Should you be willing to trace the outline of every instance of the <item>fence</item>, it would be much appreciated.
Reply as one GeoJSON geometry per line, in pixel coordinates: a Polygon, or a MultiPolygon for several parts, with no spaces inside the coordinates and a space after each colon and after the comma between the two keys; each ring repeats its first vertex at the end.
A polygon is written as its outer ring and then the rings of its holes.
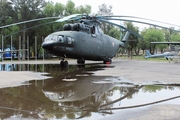
{"type": "MultiPolygon", "coordinates": [[[[37,60],[39,58],[38,55],[38,47],[37,40],[38,40],[37,36],[34,36],[35,40],[34,38],[34,48],[32,47],[30,47],[30,43],[29,36],[27,36],[25,41],[26,43],[27,44],[23,43],[22,42],[22,38],[23,37],[19,36],[19,44],[18,42],[19,46],[18,44],[19,48],[18,49],[13,47],[13,38],[11,34],[10,38],[11,36],[10,43],[11,44],[7,45],[11,47],[4,47],[4,36],[2,35],[1,47],[0,52],[0,57],[3,62],[6,59],[11,59],[11,61],[15,59],[16,56],[18,60],[27,60],[29,61],[31,59],[37,60]],[[27,49],[22,49],[23,44],[27,46],[23,47],[27,49]],[[30,50],[30,48],[32,48],[35,50],[30,50]],[[21,58],[23,58],[23,54],[25,58],[23,59],[21,58]],[[17,52],[18,54],[18,55],[16,54],[17,52]]],[[[42,49],[41,58],[42,59],[44,60],[44,49],[42,49]]],[[[41,37],[41,43],[43,42],[44,38],[45,37],[41,37]]]]}

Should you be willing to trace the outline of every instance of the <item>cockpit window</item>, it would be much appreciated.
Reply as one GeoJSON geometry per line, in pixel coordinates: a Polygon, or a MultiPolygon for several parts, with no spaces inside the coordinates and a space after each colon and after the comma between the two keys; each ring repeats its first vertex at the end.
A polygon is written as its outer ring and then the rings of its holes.
{"type": "Polygon", "coordinates": [[[64,37],[62,36],[58,36],[58,40],[60,43],[64,43],[64,37]]]}
{"type": "Polygon", "coordinates": [[[71,43],[75,40],[73,38],[69,37],[67,37],[67,44],[73,44],[71,43]]]}
{"type": "Polygon", "coordinates": [[[45,39],[44,41],[52,40],[51,39],[52,35],[48,35],[45,39]]]}
{"type": "Polygon", "coordinates": [[[74,93],[72,90],[68,90],[67,93],[67,97],[71,97],[74,93]]]}
{"type": "Polygon", "coordinates": [[[59,99],[63,99],[65,96],[64,97],[64,92],[60,92],[58,97],[59,99]]]}
{"type": "Polygon", "coordinates": [[[51,40],[56,41],[57,41],[57,37],[59,37],[57,35],[53,35],[51,39],[51,40]]]}
{"type": "Polygon", "coordinates": [[[45,41],[57,41],[58,39],[58,35],[52,34],[50,35],[48,35],[45,39],[45,41]]]}

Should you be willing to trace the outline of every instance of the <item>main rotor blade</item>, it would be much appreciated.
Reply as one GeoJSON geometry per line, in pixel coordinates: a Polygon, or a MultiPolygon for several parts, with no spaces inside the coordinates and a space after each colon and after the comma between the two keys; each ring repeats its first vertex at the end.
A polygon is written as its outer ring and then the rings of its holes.
{"type": "MultiPolygon", "coordinates": [[[[110,18],[115,18],[113,17],[117,18],[115,17],[122,18],[133,18],[137,19],[146,20],[159,23],[170,25],[178,27],[180,27],[180,25],[177,25],[165,22],[154,20],[140,17],[130,16],[122,16],[114,15],[112,16],[103,16],[103,19],[110,18]]],[[[102,18],[102,17],[101,16],[101,18],[102,18]]]]}
{"type": "Polygon", "coordinates": [[[83,15],[81,14],[72,14],[74,15],[70,15],[66,17],[56,20],[55,22],[62,22],[70,20],[80,20],[78,19],[82,18],[83,15]]]}
{"type": "MultiPolygon", "coordinates": [[[[163,28],[166,29],[170,29],[170,28],[159,25],[146,22],[139,21],[133,20],[123,19],[113,18],[109,18],[105,20],[112,20],[125,21],[139,23],[149,25],[151,25],[157,27],[163,28]]],[[[180,31],[176,30],[173,31],[179,32],[180,32],[180,31]]]]}
{"type": "Polygon", "coordinates": [[[132,34],[142,39],[143,39],[143,37],[131,30],[127,28],[125,28],[125,27],[115,23],[107,21],[107,20],[100,19],[99,21],[103,22],[114,25],[125,30],[130,32],[132,34]]]}
{"type": "Polygon", "coordinates": [[[45,18],[41,18],[29,20],[21,22],[11,24],[3,26],[0,26],[0,30],[2,28],[4,28],[16,25],[23,24],[31,22],[39,21],[43,20],[52,19],[60,18],[58,17],[47,17],[45,18]]]}

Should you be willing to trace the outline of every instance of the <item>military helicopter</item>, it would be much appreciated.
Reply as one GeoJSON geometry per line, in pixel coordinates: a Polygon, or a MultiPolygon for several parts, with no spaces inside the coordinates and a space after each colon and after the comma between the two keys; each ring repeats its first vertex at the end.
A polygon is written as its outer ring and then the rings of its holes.
{"type": "Polygon", "coordinates": [[[50,51],[53,54],[57,56],[62,57],[62,62],[61,60],[60,64],[67,66],[68,62],[63,59],[65,58],[70,58],[77,59],[77,63],[80,64],[84,64],[85,60],[102,61],[104,62],[102,63],[111,63],[113,58],[117,52],[121,47],[125,47],[127,41],[130,34],[131,33],[138,36],[137,34],[132,31],[127,29],[120,25],[104,20],[106,18],[100,17],[92,17],[87,15],[75,14],[63,18],[56,21],[57,22],[69,21],[73,20],[74,21],[78,21],[78,23],[70,24],[65,24],[63,27],[63,31],[61,31],[55,32],[47,36],[42,44],[42,47],[46,50],[50,51]],[[124,29],[127,31],[122,41],[116,39],[103,33],[103,32],[100,27],[100,21],[115,25],[124,29]]]}
{"type": "Polygon", "coordinates": [[[55,32],[47,36],[42,44],[42,47],[46,50],[50,51],[53,54],[57,56],[62,57],[60,64],[63,65],[67,66],[68,62],[63,59],[66,58],[70,58],[77,59],[77,63],[80,64],[84,64],[86,60],[101,61],[105,64],[106,63],[111,63],[113,58],[119,49],[119,48],[123,48],[125,47],[128,40],[128,38],[130,34],[134,35],[143,39],[140,35],[128,29],[123,26],[110,21],[110,20],[127,21],[145,24],[163,28],[165,29],[169,29],[169,28],[155,24],[134,20],[122,19],[118,17],[125,17],[134,18],[152,21],[155,22],[163,23],[163,22],[147,19],[138,17],[128,16],[93,16],[78,14],[74,14],[69,16],[56,20],[56,22],[73,21],[73,22],[77,21],[76,23],[70,24],[65,24],[63,27],[63,31],[61,31],[55,32]],[[114,25],[126,31],[126,33],[123,39],[122,40],[118,40],[114,38],[103,33],[103,32],[100,27],[100,22],[108,23],[109,24],[114,25]]]}

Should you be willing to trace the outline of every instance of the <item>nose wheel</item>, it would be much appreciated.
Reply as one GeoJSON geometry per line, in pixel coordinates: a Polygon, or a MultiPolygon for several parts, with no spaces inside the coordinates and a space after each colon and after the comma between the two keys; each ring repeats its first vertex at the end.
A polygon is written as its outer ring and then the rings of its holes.
{"type": "Polygon", "coordinates": [[[66,61],[62,60],[60,63],[61,67],[68,67],[68,61],[66,61]]]}

